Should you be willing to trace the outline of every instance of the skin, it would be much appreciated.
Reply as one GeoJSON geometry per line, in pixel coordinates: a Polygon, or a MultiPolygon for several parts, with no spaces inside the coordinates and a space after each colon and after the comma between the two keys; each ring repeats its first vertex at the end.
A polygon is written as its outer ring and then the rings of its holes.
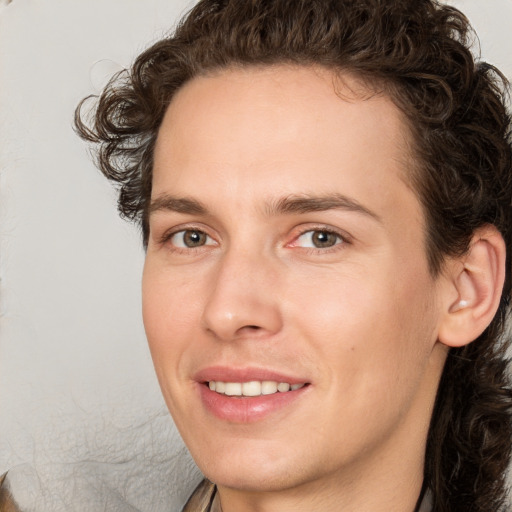
{"type": "Polygon", "coordinates": [[[161,126],[155,152],[150,233],[143,279],[143,312],[146,331],[159,382],[173,418],[201,471],[218,485],[223,512],[260,511],[412,512],[421,488],[426,435],[447,348],[437,340],[447,302],[457,298],[444,275],[433,279],[427,264],[424,236],[424,217],[416,195],[407,182],[407,126],[397,108],[384,95],[355,95],[358,84],[348,76],[338,82],[329,71],[303,67],[280,66],[224,71],[192,80],[174,96],[161,126]],[[201,403],[195,373],[211,365],[266,368],[297,377],[309,384],[297,400],[253,423],[228,422],[213,415],[201,403]],[[280,209],[275,206],[294,198],[332,197],[334,193],[349,199],[348,206],[311,211],[305,208],[280,209]],[[169,195],[202,203],[204,212],[192,209],[168,200],[169,195]],[[184,245],[184,229],[202,237],[198,247],[184,245]],[[316,247],[311,233],[327,236],[328,247],[316,247]]]}

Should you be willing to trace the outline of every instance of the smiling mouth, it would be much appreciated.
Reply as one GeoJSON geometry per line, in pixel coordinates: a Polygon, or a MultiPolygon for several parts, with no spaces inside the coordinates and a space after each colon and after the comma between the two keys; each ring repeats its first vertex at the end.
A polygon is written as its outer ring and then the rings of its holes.
{"type": "Polygon", "coordinates": [[[284,393],[299,390],[308,384],[306,383],[289,384],[285,382],[269,381],[230,382],[215,381],[204,382],[209,388],[210,390],[222,395],[237,397],[256,397],[264,395],[270,395],[278,393],[284,393]]]}

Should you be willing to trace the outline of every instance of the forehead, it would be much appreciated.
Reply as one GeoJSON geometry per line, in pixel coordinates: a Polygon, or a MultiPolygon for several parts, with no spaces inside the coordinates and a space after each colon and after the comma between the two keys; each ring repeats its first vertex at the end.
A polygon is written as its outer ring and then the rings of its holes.
{"type": "Polygon", "coordinates": [[[201,144],[207,146],[214,141],[209,150],[217,150],[216,156],[221,160],[226,156],[224,146],[231,145],[232,150],[239,149],[247,163],[256,160],[261,144],[273,141],[276,148],[281,145],[283,154],[288,148],[296,151],[301,146],[305,150],[321,138],[327,143],[333,142],[341,149],[349,150],[353,139],[371,139],[370,151],[384,150],[388,156],[399,159],[403,163],[408,159],[409,131],[403,115],[389,98],[372,90],[354,77],[317,67],[283,66],[253,67],[223,70],[211,75],[197,77],[179,89],[169,106],[158,134],[155,155],[157,161],[171,155],[176,162],[188,152],[195,153],[201,144]],[[345,127],[350,127],[351,134],[346,133],[345,127]],[[265,131],[272,125],[271,132],[265,131]]]}
{"type": "Polygon", "coordinates": [[[233,203],[260,198],[273,201],[272,195],[323,194],[338,192],[354,197],[360,202],[380,203],[377,207],[385,210],[395,199],[396,194],[407,194],[406,200],[416,202],[416,197],[407,184],[409,130],[401,112],[388,97],[370,90],[350,75],[336,75],[322,68],[290,66],[232,69],[193,79],[179,90],[169,106],[158,135],[154,161],[153,198],[164,192],[180,195],[201,194],[205,201],[228,196],[233,203]]]}

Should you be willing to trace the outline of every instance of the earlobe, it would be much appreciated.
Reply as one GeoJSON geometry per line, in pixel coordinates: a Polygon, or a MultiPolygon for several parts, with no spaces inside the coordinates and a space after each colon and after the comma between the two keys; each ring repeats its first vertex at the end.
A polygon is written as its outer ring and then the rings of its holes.
{"type": "Polygon", "coordinates": [[[502,236],[494,226],[485,226],[474,233],[468,252],[456,260],[448,272],[448,278],[451,284],[449,293],[447,292],[438,338],[440,342],[450,347],[461,347],[475,340],[487,327],[491,322],[499,306],[504,282],[506,249],[502,236]]]}

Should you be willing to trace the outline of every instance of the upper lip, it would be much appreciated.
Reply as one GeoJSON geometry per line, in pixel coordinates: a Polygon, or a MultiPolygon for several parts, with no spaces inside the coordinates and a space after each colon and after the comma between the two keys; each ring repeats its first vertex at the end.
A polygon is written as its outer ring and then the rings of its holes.
{"type": "Polygon", "coordinates": [[[280,382],[292,384],[297,384],[308,383],[307,379],[300,377],[294,376],[270,369],[255,367],[249,367],[241,368],[221,366],[212,366],[199,370],[194,376],[194,380],[198,382],[208,382],[212,381],[231,382],[270,381],[280,382]]]}

